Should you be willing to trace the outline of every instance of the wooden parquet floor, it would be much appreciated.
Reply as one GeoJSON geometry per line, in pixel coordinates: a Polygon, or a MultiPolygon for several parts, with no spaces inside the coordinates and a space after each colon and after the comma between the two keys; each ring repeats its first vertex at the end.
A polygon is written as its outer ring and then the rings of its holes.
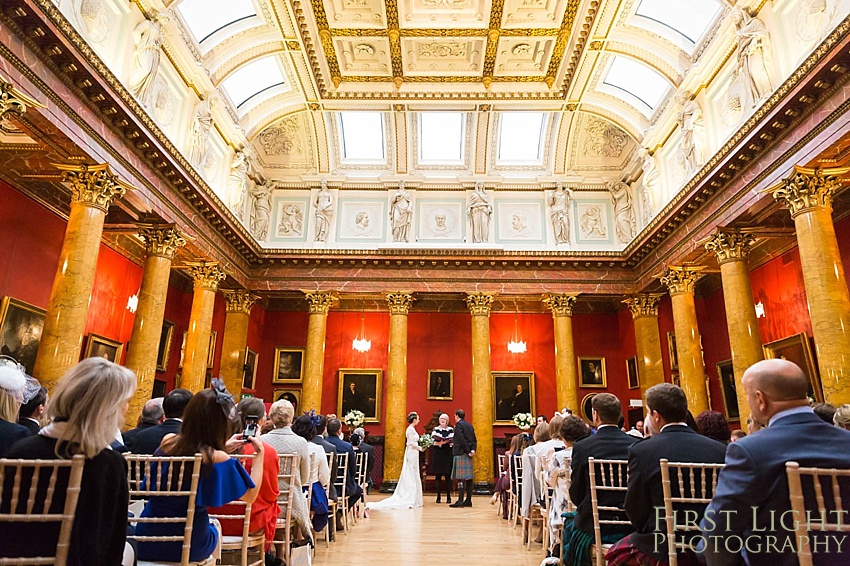
{"type": "MultiPolygon", "coordinates": [[[[529,552],[521,542],[520,526],[514,530],[508,522],[497,516],[496,509],[488,503],[489,497],[473,497],[473,508],[450,508],[444,503],[437,506],[434,494],[426,494],[424,508],[401,510],[373,510],[369,519],[362,519],[346,534],[339,531],[328,549],[323,540],[319,538],[313,563],[317,565],[380,566],[454,566],[461,565],[514,566],[538,566],[545,556],[540,544],[533,544],[529,552]]],[[[369,496],[369,501],[376,501],[384,497],[374,493],[369,496]]]]}

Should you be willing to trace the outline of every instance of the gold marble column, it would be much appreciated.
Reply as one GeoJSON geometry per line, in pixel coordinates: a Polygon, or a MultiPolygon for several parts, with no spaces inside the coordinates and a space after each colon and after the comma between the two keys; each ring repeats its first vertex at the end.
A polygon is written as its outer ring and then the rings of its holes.
{"type": "Polygon", "coordinates": [[[138,385],[125,419],[128,426],[132,427],[140,415],[145,404],[151,397],[156,368],[159,342],[161,338],[170,271],[172,260],[178,248],[186,245],[186,239],[172,224],[140,225],[138,234],[144,242],[147,253],[130,342],[130,346],[124,364],[136,373],[138,385]]]}
{"type": "Polygon", "coordinates": [[[57,168],[63,171],[63,181],[69,183],[71,191],[71,204],[68,222],[49,301],[42,334],[33,373],[46,388],[52,389],[62,375],[79,360],[85,328],[88,308],[93,285],[105,216],[110,205],[116,199],[121,198],[130,187],[111,172],[107,164],[93,165],[68,165],[56,164],[57,168]]]}
{"type": "Polygon", "coordinates": [[[736,392],[741,423],[745,422],[750,410],[742,384],[743,373],[753,364],[764,359],[762,344],[755,310],[747,260],[750,247],[756,238],[751,234],[735,230],[719,229],[704,246],[707,251],[715,253],[720,265],[728,332],[731,350],[736,392]]]}
{"type": "Polygon", "coordinates": [[[635,332],[638,376],[644,407],[646,407],[645,393],[650,387],[664,382],[662,351],[658,322],[658,305],[662,294],[640,294],[629,297],[625,301],[632,315],[635,332]]]}
{"type": "Polygon", "coordinates": [[[194,281],[194,292],[185,350],[181,381],[181,387],[193,392],[198,392],[204,388],[209,354],[209,346],[216,292],[219,284],[226,276],[217,262],[196,262],[187,264],[190,268],[190,273],[194,281]]]}
{"type": "Polygon", "coordinates": [[[472,362],[472,400],[471,417],[467,410],[467,416],[475,430],[478,443],[478,448],[474,457],[474,480],[478,486],[491,484],[494,478],[493,427],[493,387],[490,362],[490,336],[489,319],[490,311],[495,295],[486,293],[468,293],[466,299],[467,305],[472,316],[472,334],[471,338],[472,362]]]}
{"type": "Polygon", "coordinates": [[[825,401],[835,405],[850,403],[850,317],[850,296],[832,219],[832,197],[841,185],[839,177],[846,174],[850,168],[815,169],[795,166],[793,174],[768,190],[773,193],[774,198],[791,211],[794,220],[801,263],[825,401]]]}
{"type": "Polygon", "coordinates": [[[576,300],[576,295],[564,294],[549,294],[543,296],[542,300],[551,310],[554,322],[554,333],[556,381],[556,397],[558,410],[567,407],[578,413],[580,408],[577,387],[577,360],[574,346],[572,320],[573,307],[576,300]]]}
{"type": "Polygon", "coordinates": [[[406,443],[405,436],[407,409],[407,361],[408,315],[410,307],[414,299],[411,292],[394,292],[386,294],[390,315],[388,366],[385,420],[386,425],[385,434],[384,479],[394,483],[399,479],[403,462],[406,443]]]}
{"type": "Polygon", "coordinates": [[[222,291],[226,305],[226,317],[222,348],[222,354],[219,373],[227,388],[238,401],[242,390],[250,313],[258,297],[245,291],[222,291]]]}
{"type": "Polygon", "coordinates": [[[334,291],[304,291],[305,297],[309,304],[308,336],[305,354],[301,406],[307,411],[314,409],[318,412],[322,412],[322,391],[327,317],[329,309],[338,302],[338,297],[334,291]]]}
{"type": "Polygon", "coordinates": [[[706,379],[703,362],[701,341],[698,328],[694,297],[694,286],[704,268],[687,266],[671,266],[659,280],[668,287],[671,297],[677,348],[680,384],[686,395],[690,411],[695,415],[709,409],[706,379]]]}

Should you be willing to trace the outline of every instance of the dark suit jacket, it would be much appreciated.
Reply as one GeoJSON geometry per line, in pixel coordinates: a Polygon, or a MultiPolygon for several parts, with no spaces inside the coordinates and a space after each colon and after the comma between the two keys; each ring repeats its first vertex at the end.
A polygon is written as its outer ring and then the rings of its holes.
{"type": "Polygon", "coordinates": [[[359,445],[358,449],[366,454],[367,462],[366,469],[367,481],[370,485],[372,484],[371,477],[375,462],[374,457],[374,447],[363,442],[359,445]]]}
{"type": "Polygon", "coordinates": [[[334,445],[328,442],[324,437],[320,435],[316,435],[312,440],[312,442],[323,447],[326,453],[335,453],[335,449],[334,445]]]}
{"type": "Polygon", "coordinates": [[[345,477],[346,493],[349,496],[360,495],[360,488],[356,481],[357,474],[356,461],[356,456],[351,444],[338,437],[330,435],[326,440],[335,447],[337,454],[348,453],[348,459],[347,469],[345,477]]]}
{"type": "MultiPolygon", "coordinates": [[[[627,460],[629,447],[637,441],[637,439],[619,430],[618,426],[607,426],[598,430],[596,434],[583,438],[574,444],[571,462],[571,483],[569,493],[571,501],[576,505],[576,516],[574,522],[576,527],[589,534],[593,534],[593,521],[588,462],[588,458],[627,460]]],[[[624,499],[623,492],[603,491],[599,493],[599,505],[623,507],[624,499]]],[[[603,525],[603,534],[610,529],[611,525],[603,525]]]]}
{"type": "Polygon", "coordinates": [[[0,419],[0,458],[4,457],[6,453],[13,444],[20,440],[31,436],[30,432],[26,427],[0,419]]]}
{"type": "Polygon", "coordinates": [[[153,454],[160,445],[164,437],[168,434],[179,434],[182,426],[182,421],[177,419],[167,419],[162,423],[152,427],[139,433],[133,442],[132,452],[138,454],[153,454]]]}
{"type": "Polygon", "coordinates": [[[452,451],[452,455],[461,455],[468,454],[477,449],[477,441],[473,426],[465,420],[459,420],[454,426],[454,437],[452,451]]]}
{"type": "MultiPolygon", "coordinates": [[[[659,434],[638,442],[630,447],[628,489],[625,500],[625,510],[637,532],[630,535],[630,542],[643,553],[663,562],[667,561],[667,543],[665,533],[666,525],[663,512],[664,502],[659,461],[665,458],[671,462],[710,463],[723,464],[726,445],[699,434],[686,426],[668,426],[659,434]],[[655,512],[657,508],[661,509],[660,513],[655,512]]],[[[677,513],[694,511],[701,518],[705,508],[704,504],[687,505],[677,504],[674,509],[677,513]]],[[[677,481],[672,482],[673,496],[679,496],[677,481]]],[[[695,477],[696,486],[700,486],[700,477],[695,477]]]]}
{"type": "MultiPolygon", "coordinates": [[[[771,552],[766,539],[767,535],[777,537],[779,550],[788,536],[794,542],[794,531],[787,531],[777,517],[790,510],[789,491],[785,467],[786,461],[797,461],[801,466],[850,469],[850,432],[827,424],[813,413],[791,414],[779,419],[767,428],[728,445],[723,469],[713,498],[701,523],[704,537],[721,537],[747,541],[751,549],[761,544],[760,552],[747,553],[751,566],[796,566],[798,562],[795,552],[771,552]]],[[[812,543],[815,565],[847,565],[850,537],[846,537],[840,553],[834,541],[827,547],[822,539],[818,546],[812,543]]],[[[704,555],[709,566],[744,564],[741,555],[727,551],[724,544],[710,544],[717,539],[708,539],[704,555]]],[[[841,487],[845,510],[850,499],[850,485],[843,483],[841,487]]],[[[846,511],[840,522],[847,525],[846,511]]],[[[830,499],[831,490],[825,490],[824,496],[830,499]]],[[[787,525],[793,527],[792,520],[786,520],[787,525]]]]}
{"type": "Polygon", "coordinates": [[[155,424],[143,423],[138,427],[127,431],[121,434],[124,441],[124,445],[126,446],[128,450],[132,452],[134,447],[133,445],[135,441],[139,434],[143,431],[158,426],[155,424]]]}
{"type": "Polygon", "coordinates": [[[30,431],[30,435],[35,435],[39,433],[41,426],[37,422],[32,419],[28,418],[21,418],[18,420],[18,424],[25,427],[30,431]]]}
{"type": "MultiPolygon", "coordinates": [[[[329,469],[331,476],[331,481],[328,488],[328,497],[332,499],[337,499],[337,493],[334,483],[336,475],[336,467],[335,458],[330,461],[329,469]]],[[[323,435],[316,435],[312,440],[313,443],[322,447],[326,454],[335,454],[335,447],[324,439],[323,435]]]]}

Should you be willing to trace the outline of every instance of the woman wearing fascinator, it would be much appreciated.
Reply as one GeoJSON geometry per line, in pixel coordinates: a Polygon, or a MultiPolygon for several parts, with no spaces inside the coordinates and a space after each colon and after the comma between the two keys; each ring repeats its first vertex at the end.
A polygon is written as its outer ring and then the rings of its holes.
{"type": "Polygon", "coordinates": [[[39,390],[38,382],[26,374],[22,366],[16,362],[12,357],[0,356],[0,458],[4,457],[9,448],[17,441],[30,436],[29,429],[17,423],[18,413],[21,405],[29,401],[39,390]],[[30,382],[34,382],[37,387],[33,391],[30,382]],[[30,398],[25,397],[29,390],[30,398]]]}

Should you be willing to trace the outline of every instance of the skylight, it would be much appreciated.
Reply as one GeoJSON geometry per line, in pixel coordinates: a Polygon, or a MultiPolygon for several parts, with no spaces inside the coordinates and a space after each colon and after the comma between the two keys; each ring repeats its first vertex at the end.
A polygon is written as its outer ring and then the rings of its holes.
{"type": "Polygon", "coordinates": [[[186,24],[196,40],[200,43],[217,31],[237,21],[256,15],[256,11],[252,0],[184,0],[179,4],[178,8],[186,24]]]}
{"type": "Polygon", "coordinates": [[[720,4],[715,0],[677,0],[673,3],[669,0],[642,0],[635,14],[654,21],[681,35],[694,44],[698,43],[721,9],[720,4]]]}
{"type": "Polygon", "coordinates": [[[366,160],[370,161],[385,160],[384,122],[382,112],[339,112],[343,156],[344,160],[366,160]]]}
{"type": "Polygon", "coordinates": [[[543,133],[545,122],[545,114],[538,112],[503,112],[500,117],[499,147],[497,160],[501,162],[524,163],[539,163],[542,158],[541,154],[543,133]]]}
{"type": "Polygon", "coordinates": [[[225,90],[235,105],[239,107],[251,98],[275,86],[285,84],[284,75],[276,56],[272,55],[251,62],[239,68],[228,76],[222,83],[225,90]]]}
{"type": "Polygon", "coordinates": [[[464,132],[464,114],[459,112],[424,112],[419,114],[420,156],[420,162],[459,162],[463,160],[464,132]]]}
{"type": "Polygon", "coordinates": [[[670,83],[660,74],[648,66],[627,57],[615,56],[604,79],[604,83],[629,95],[626,101],[633,99],[642,104],[643,108],[639,108],[642,112],[655,109],[670,87],[670,83]]]}

